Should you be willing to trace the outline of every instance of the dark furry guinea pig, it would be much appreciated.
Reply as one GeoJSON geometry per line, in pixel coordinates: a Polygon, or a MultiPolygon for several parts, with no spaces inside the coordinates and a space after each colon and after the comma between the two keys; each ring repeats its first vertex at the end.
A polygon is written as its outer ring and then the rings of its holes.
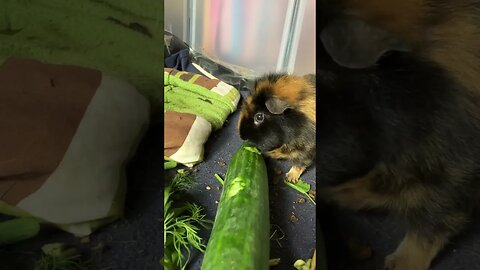
{"type": "Polygon", "coordinates": [[[337,66],[331,61],[318,64],[317,75],[317,143],[318,151],[316,159],[318,197],[326,202],[357,210],[364,209],[383,209],[407,222],[408,230],[401,243],[393,253],[385,258],[385,270],[427,270],[433,260],[451,238],[459,233],[467,226],[480,189],[480,98],[470,92],[439,65],[418,55],[404,52],[393,52],[383,57],[374,67],[363,69],[349,69],[337,66]]]}
{"type": "Polygon", "coordinates": [[[243,104],[238,124],[239,133],[241,138],[249,141],[255,145],[266,155],[273,158],[290,160],[293,166],[286,175],[289,181],[296,182],[307,167],[313,162],[315,155],[315,79],[313,75],[303,77],[292,75],[271,73],[263,76],[255,81],[251,94],[243,104]]]}

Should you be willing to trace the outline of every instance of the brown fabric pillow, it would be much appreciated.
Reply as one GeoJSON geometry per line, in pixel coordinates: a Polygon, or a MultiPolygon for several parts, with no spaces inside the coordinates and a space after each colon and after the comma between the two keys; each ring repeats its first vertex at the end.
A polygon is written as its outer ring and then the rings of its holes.
{"type": "Polygon", "coordinates": [[[125,189],[125,174],[123,166],[127,158],[131,155],[148,123],[149,117],[149,105],[147,100],[133,87],[125,82],[108,76],[99,71],[80,67],[48,64],[26,59],[8,58],[0,67],[0,150],[0,212],[12,214],[25,213],[44,221],[58,225],[71,232],[81,235],[89,234],[100,220],[111,220],[121,216],[125,189]]]}

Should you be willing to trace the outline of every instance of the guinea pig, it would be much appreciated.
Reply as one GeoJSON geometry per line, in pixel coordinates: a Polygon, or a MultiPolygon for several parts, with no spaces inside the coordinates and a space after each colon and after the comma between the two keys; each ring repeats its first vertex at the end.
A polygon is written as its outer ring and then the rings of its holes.
{"type": "Polygon", "coordinates": [[[397,249],[385,259],[385,270],[427,270],[433,260],[449,241],[467,227],[480,190],[480,96],[474,95],[442,66],[422,56],[407,52],[393,52],[382,57],[375,66],[363,69],[349,69],[331,64],[317,63],[317,86],[318,90],[317,109],[317,142],[318,152],[316,159],[318,197],[325,202],[356,210],[367,209],[381,209],[407,222],[407,232],[397,249]]]}
{"type": "Polygon", "coordinates": [[[281,73],[270,73],[256,79],[250,95],[243,104],[238,123],[238,129],[241,139],[246,140],[252,143],[267,156],[276,159],[286,159],[292,163],[292,167],[286,174],[287,181],[296,182],[307,167],[311,165],[315,156],[315,75],[307,75],[303,77],[281,73]]]}

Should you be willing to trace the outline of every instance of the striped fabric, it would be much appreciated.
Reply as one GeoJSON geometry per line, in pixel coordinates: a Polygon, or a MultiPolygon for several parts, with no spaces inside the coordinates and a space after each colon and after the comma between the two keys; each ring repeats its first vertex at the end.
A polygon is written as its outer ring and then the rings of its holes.
{"type": "Polygon", "coordinates": [[[229,115],[236,110],[240,97],[239,92],[233,87],[217,79],[208,78],[204,76],[188,72],[165,68],[164,71],[164,108],[165,112],[164,119],[165,123],[164,140],[164,155],[178,162],[188,166],[192,166],[203,160],[203,146],[212,131],[221,128],[229,115]]]}

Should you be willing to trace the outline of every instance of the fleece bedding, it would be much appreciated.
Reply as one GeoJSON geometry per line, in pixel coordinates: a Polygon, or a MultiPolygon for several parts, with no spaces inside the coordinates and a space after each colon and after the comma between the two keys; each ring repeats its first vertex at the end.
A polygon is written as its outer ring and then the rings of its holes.
{"type": "Polygon", "coordinates": [[[119,218],[123,213],[125,193],[125,166],[147,127],[154,117],[152,112],[163,109],[162,73],[163,67],[163,2],[146,0],[0,0],[0,129],[0,148],[0,213],[15,216],[32,216],[42,222],[52,224],[77,235],[88,235],[100,226],[119,218]]]}
{"type": "Polygon", "coordinates": [[[0,59],[5,59],[11,56],[33,59],[48,63],[74,65],[99,70],[116,77],[124,79],[133,85],[141,93],[146,96],[155,107],[161,107],[162,93],[161,89],[163,65],[163,1],[139,0],[19,0],[0,0],[0,59]]]}
{"type": "Polygon", "coordinates": [[[164,155],[169,158],[190,167],[202,161],[203,159],[204,145],[212,131],[220,129],[226,121],[228,116],[236,110],[240,97],[239,92],[233,87],[217,79],[205,77],[199,74],[167,68],[164,69],[164,123],[165,128],[164,137],[164,155]]]}
{"type": "Polygon", "coordinates": [[[134,87],[126,82],[104,74],[100,71],[73,66],[47,64],[28,59],[8,58],[0,67],[0,126],[2,130],[0,136],[0,213],[16,216],[34,217],[43,222],[53,224],[76,235],[88,235],[96,228],[121,216],[125,194],[125,162],[131,157],[149,122],[149,102],[134,87]]]}

